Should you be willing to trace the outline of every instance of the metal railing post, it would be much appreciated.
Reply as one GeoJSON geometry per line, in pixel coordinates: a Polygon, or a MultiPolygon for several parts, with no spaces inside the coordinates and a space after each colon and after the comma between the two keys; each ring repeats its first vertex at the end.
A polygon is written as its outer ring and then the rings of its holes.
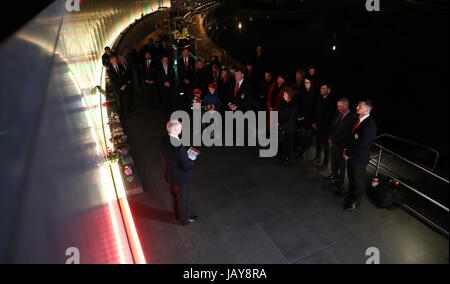
{"type": "Polygon", "coordinates": [[[377,165],[376,170],[375,177],[378,177],[380,167],[381,163],[382,152],[382,148],[380,148],[378,156],[377,165]]]}

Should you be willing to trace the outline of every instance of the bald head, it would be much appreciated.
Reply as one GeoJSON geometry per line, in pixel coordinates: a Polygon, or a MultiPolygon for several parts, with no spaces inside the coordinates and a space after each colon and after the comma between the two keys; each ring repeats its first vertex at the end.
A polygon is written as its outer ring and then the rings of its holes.
{"type": "Polygon", "coordinates": [[[177,120],[172,120],[167,123],[167,130],[169,135],[172,135],[177,136],[181,134],[182,130],[182,124],[177,120]]]}

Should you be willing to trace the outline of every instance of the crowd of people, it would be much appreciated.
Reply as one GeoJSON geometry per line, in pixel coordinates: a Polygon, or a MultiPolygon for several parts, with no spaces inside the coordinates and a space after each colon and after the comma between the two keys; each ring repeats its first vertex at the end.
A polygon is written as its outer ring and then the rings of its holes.
{"type": "MultiPolygon", "coordinates": [[[[369,100],[364,100],[358,103],[356,114],[351,112],[349,99],[336,97],[332,84],[318,79],[314,65],[305,70],[297,69],[294,76],[285,71],[275,72],[265,62],[265,56],[262,46],[258,46],[255,53],[244,68],[229,69],[221,65],[217,58],[212,57],[207,60],[196,59],[192,56],[188,47],[184,46],[179,51],[179,56],[171,49],[151,39],[142,49],[131,50],[127,46],[121,55],[117,56],[107,47],[103,56],[103,63],[107,71],[110,82],[110,87],[116,98],[120,114],[126,117],[134,112],[133,97],[136,90],[141,90],[147,110],[159,108],[171,113],[176,110],[191,111],[193,103],[200,103],[205,111],[278,111],[279,121],[279,149],[278,158],[283,165],[289,165],[294,159],[303,159],[305,153],[315,144],[315,157],[312,162],[321,171],[327,170],[331,161],[331,175],[326,178],[332,185],[337,186],[336,195],[346,196],[345,210],[353,210],[357,207],[366,183],[365,172],[369,159],[370,145],[376,134],[376,125],[370,114],[374,104],[369,100]],[[345,193],[343,186],[346,172],[349,178],[349,190],[345,193]]],[[[184,38],[182,29],[179,36],[184,38]]]]}

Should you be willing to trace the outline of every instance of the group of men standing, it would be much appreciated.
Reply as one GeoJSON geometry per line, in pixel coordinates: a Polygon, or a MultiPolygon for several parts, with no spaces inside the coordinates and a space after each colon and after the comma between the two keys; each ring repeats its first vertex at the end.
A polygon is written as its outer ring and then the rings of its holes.
{"type": "MultiPolygon", "coordinates": [[[[297,150],[297,157],[301,158],[315,137],[316,155],[313,163],[327,168],[330,157],[332,174],[326,178],[339,189],[334,193],[338,196],[345,196],[344,209],[350,211],[357,208],[366,184],[366,169],[368,164],[371,144],[376,134],[376,125],[370,114],[373,107],[371,100],[363,100],[358,103],[356,115],[351,113],[349,100],[343,97],[336,102],[331,85],[319,82],[315,75],[315,68],[311,67],[307,72],[297,70],[294,83],[289,84],[289,75],[283,71],[276,77],[269,71],[261,72],[262,58],[262,50],[257,48],[256,62],[261,65],[257,68],[234,69],[234,78],[230,81],[225,80],[228,70],[218,70],[217,65],[210,70],[204,72],[204,66],[190,56],[189,49],[183,49],[176,62],[176,67],[170,64],[169,56],[163,54],[155,61],[150,50],[145,50],[141,61],[134,65],[140,75],[146,106],[155,109],[159,104],[169,111],[184,109],[192,103],[192,96],[201,93],[203,98],[211,87],[221,86],[218,91],[224,111],[243,111],[254,110],[279,111],[280,122],[279,128],[282,153],[284,158],[289,157],[293,150],[297,150]],[[346,193],[342,187],[346,171],[349,178],[349,187],[346,193]],[[321,163],[322,151],[325,157],[321,163]]],[[[170,186],[177,218],[184,224],[195,222],[196,216],[189,216],[188,203],[188,185],[193,164],[187,157],[187,149],[181,145],[175,147],[173,143],[181,132],[181,125],[174,121],[167,124],[168,135],[162,139],[161,153],[163,157],[165,177],[170,186]]],[[[107,63],[109,77],[121,111],[126,115],[133,110],[131,95],[133,88],[133,80],[126,59],[122,58],[120,63],[116,55],[111,54],[107,63]]]]}

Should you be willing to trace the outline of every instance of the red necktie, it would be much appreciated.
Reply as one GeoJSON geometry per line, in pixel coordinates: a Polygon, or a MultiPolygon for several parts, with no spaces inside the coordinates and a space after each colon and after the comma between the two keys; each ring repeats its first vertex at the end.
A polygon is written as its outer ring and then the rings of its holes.
{"type": "Polygon", "coordinates": [[[188,60],[186,59],[184,60],[185,64],[185,71],[189,70],[188,69],[188,60]]]}
{"type": "Polygon", "coordinates": [[[360,119],[358,119],[358,120],[354,127],[352,131],[352,134],[354,134],[355,130],[356,130],[360,123],[360,119]]]}
{"type": "Polygon", "coordinates": [[[151,62],[147,61],[147,71],[150,71],[150,63],[151,62]]]}
{"type": "Polygon", "coordinates": [[[116,72],[120,79],[122,78],[121,74],[120,73],[119,67],[117,65],[115,69],[116,71],[116,72]]]}
{"type": "Polygon", "coordinates": [[[237,83],[234,95],[234,97],[236,97],[239,90],[239,83],[237,83]]]}

